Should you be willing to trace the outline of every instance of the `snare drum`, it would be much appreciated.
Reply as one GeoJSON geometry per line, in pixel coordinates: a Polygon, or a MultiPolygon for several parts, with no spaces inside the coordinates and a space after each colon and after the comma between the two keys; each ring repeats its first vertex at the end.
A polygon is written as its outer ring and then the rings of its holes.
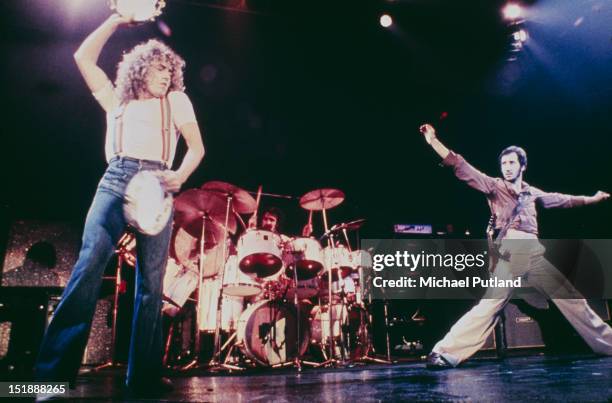
{"type": "MultiPolygon", "coordinates": [[[[215,278],[204,280],[202,284],[202,300],[200,306],[200,331],[211,332],[215,332],[217,315],[218,299],[221,288],[220,276],[215,278]]],[[[240,297],[225,295],[224,293],[222,302],[221,321],[221,330],[228,332],[232,330],[236,329],[239,318],[244,308],[244,298],[240,297]]]]}
{"type": "Polygon", "coordinates": [[[231,296],[250,297],[258,295],[262,291],[262,287],[256,280],[239,270],[238,265],[238,257],[235,255],[231,255],[227,260],[223,277],[223,293],[231,296]]]}
{"type": "Polygon", "coordinates": [[[331,269],[332,275],[332,280],[336,281],[340,278],[344,278],[348,276],[352,270],[352,263],[350,253],[346,247],[342,246],[338,246],[333,248],[328,246],[323,251],[325,262],[325,269],[322,275],[323,278],[327,278],[328,270],[331,269]]]}
{"type": "Polygon", "coordinates": [[[309,340],[308,315],[302,314],[300,320],[300,342],[299,351],[296,345],[298,340],[297,335],[297,312],[295,307],[291,304],[278,301],[268,301],[264,300],[253,304],[244,311],[239,319],[237,333],[237,342],[244,354],[259,364],[265,366],[287,363],[304,354],[308,346],[309,340]]]}
{"type": "Polygon", "coordinates": [[[280,235],[270,231],[260,230],[247,230],[239,239],[237,244],[239,267],[244,273],[257,275],[257,277],[264,278],[275,274],[280,271],[283,265],[282,256],[282,244],[280,235]]]}
{"type": "Polygon", "coordinates": [[[306,280],[311,279],[317,276],[324,266],[324,260],[323,251],[319,242],[315,239],[303,237],[299,237],[293,239],[285,245],[283,252],[283,259],[287,267],[286,272],[287,277],[294,279],[293,269],[297,270],[297,274],[298,280],[306,280]]]}
{"type": "Polygon", "coordinates": [[[163,282],[163,293],[164,299],[170,303],[165,307],[164,312],[170,316],[174,316],[178,313],[179,309],[183,307],[189,297],[197,287],[198,283],[198,276],[197,272],[186,268],[180,265],[173,259],[169,257],[167,264],[166,270],[163,282]]]}

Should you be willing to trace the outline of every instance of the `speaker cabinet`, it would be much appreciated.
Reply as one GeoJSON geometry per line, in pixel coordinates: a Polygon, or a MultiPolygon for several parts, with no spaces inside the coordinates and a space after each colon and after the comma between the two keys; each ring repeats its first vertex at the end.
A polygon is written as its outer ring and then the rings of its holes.
{"type": "Polygon", "coordinates": [[[111,296],[98,300],[87,345],[84,354],[82,363],[85,365],[99,365],[110,361],[112,352],[112,318],[113,300],[111,296]]]}
{"type": "MultiPolygon", "coordinates": [[[[581,340],[572,327],[554,305],[551,301],[547,309],[543,309],[534,307],[524,301],[514,299],[504,310],[505,345],[508,350],[536,348],[546,348],[550,350],[564,352],[577,348],[577,344],[583,344],[581,340]]],[[[607,300],[598,300],[592,299],[587,301],[590,307],[605,321],[610,321],[610,312],[607,300]]]]}
{"type": "Polygon", "coordinates": [[[12,223],[8,236],[6,252],[3,263],[2,278],[1,286],[18,287],[65,287],[73,266],[77,259],[80,246],[80,228],[72,224],[61,222],[49,222],[30,220],[17,220],[12,223]]]}
{"type": "Polygon", "coordinates": [[[48,289],[14,287],[16,288],[0,288],[0,379],[7,380],[18,380],[22,381],[31,379],[33,367],[46,326],[49,296],[48,289]]]}

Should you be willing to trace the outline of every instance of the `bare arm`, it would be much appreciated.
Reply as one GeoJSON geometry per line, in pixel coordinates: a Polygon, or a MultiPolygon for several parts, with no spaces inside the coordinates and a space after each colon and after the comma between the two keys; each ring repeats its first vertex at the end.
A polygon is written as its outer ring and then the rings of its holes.
{"type": "Polygon", "coordinates": [[[438,140],[435,129],[432,125],[428,124],[423,124],[419,130],[423,135],[426,141],[442,159],[446,158],[450,152],[448,148],[438,140]]]}
{"type": "MultiPolygon", "coordinates": [[[[109,80],[106,74],[97,64],[99,56],[104,46],[110,37],[116,30],[120,26],[130,23],[131,18],[126,17],[122,17],[117,14],[113,14],[106,20],[93,32],[87,37],[75,53],[74,56],[77,66],[90,90],[95,93],[104,87],[109,80]]],[[[101,104],[106,111],[111,105],[101,104]]]]}
{"type": "Polygon", "coordinates": [[[199,165],[204,156],[205,152],[201,134],[198,124],[194,122],[184,124],[180,129],[180,131],[188,146],[188,150],[178,170],[174,171],[164,171],[163,178],[166,189],[170,192],[178,192],[182,185],[199,165]]]}

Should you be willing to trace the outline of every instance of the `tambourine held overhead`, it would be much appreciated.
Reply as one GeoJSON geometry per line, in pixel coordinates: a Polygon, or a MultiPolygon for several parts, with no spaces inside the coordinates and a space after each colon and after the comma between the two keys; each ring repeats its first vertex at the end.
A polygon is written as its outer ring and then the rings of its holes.
{"type": "Polygon", "coordinates": [[[110,0],[110,6],[111,10],[115,11],[123,17],[131,17],[134,22],[139,22],[152,21],[162,13],[162,11],[166,4],[166,0],[110,0]]]}

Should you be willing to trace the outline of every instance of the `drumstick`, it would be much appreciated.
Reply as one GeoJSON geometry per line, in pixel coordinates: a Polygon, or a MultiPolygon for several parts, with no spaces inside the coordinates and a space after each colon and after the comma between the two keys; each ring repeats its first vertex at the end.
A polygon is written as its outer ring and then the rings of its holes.
{"type": "Polygon", "coordinates": [[[240,215],[236,212],[236,211],[232,206],[232,211],[234,214],[238,219],[243,228],[246,229],[247,227],[247,226],[240,215]]]}
{"type": "Polygon", "coordinates": [[[311,226],[312,224],[312,222],[313,210],[309,210],[308,225],[311,226]]]}
{"type": "Polygon", "coordinates": [[[257,223],[258,210],[260,202],[262,190],[262,185],[259,185],[257,193],[255,210],[253,214],[253,216],[255,219],[255,223],[257,223]]]}

